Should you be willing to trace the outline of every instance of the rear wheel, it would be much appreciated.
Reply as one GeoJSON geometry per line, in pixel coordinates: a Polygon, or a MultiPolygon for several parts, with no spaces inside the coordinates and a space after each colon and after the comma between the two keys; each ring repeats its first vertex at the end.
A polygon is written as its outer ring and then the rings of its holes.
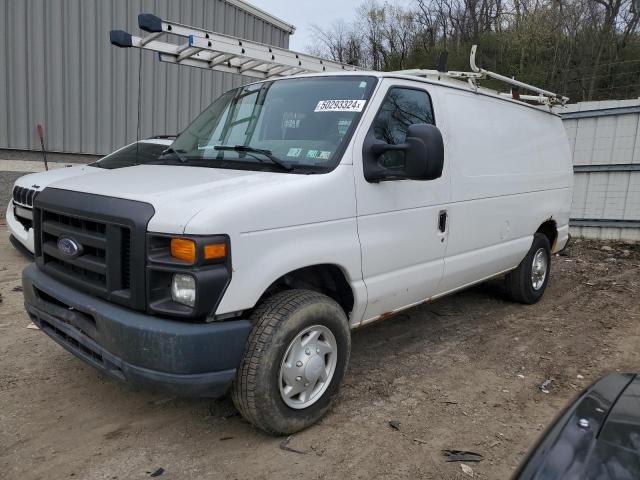
{"type": "Polygon", "coordinates": [[[290,434],[308,427],[323,417],[337,394],[348,363],[350,352],[350,333],[346,316],[341,307],[332,299],[322,294],[306,290],[288,290],[277,294],[261,303],[252,316],[254,326],[248,340],[246,351],[232,388],[232,398],[236,407],[245,418],[257,427],[271,434],[281,435],[290,434]]]}
{"type": "Polygon", "coordinates": [[[529,251],[518,267],[506,276],[506,285],[508,294],[512,300],[526,304],[533,304],[539,301],[543,295],[549,280],[551,258],[551,254],[549,240],[544,234],[535,233],[532,245],[529,251]]]}

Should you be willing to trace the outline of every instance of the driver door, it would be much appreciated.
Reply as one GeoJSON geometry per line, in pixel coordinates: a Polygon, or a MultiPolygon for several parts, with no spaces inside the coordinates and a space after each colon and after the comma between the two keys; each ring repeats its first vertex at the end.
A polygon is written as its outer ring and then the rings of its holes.
{"type": "MultiPolygon", "coordinates": [[[[427,84],[417,87],[415,82],[404,82],[400,80],[384,79],[368,110],[355,139],[353,158],[357,204],[357,216],[358,232],[361,245],[363,278],[367,289],[368,300],[362,324],[389,313],[422,302],[437,293],[443,274],[448,233],[447,206],[450,200],[450,169],[445,158],[442,176],[434,180],[392,180],[370,183],[365,179],[363,171],[363,156],[370,153],[361,147],[369,135],[373,135],[378,140],[393,144],[404,143],[408,126],[418,123],[435,123],[437,103],[427,84]]],[[[404,152],[388,150],[378,161],[386,168],[402,168],[404,152]]]]}

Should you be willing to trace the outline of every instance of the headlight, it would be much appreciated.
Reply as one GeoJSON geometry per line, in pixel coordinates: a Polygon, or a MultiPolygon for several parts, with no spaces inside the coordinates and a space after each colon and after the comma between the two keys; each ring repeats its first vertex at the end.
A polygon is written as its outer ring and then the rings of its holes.
{"type": "Polygon", "coordinates": [[[147,304],[150,312],[163,316],[200,319],[207,318],[219,302],[230,280],[232,271],[230,239],[228,235],[176,235],[157,233],[147,233],[147,304]]]}
{"type": "Polygon", "coordinates": [[[190,307],[194,307],[196,299],[196,286],[194,277],[192,275],[184,274],[174,274],[172,278],[171,291],[172,300],[190,307]]]}

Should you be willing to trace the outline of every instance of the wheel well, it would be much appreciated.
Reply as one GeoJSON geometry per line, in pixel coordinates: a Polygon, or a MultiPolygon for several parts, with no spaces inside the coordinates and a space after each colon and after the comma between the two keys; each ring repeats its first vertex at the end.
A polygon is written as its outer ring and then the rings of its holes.
{"type": "Polygon", "coordinates": [[[547,220],[539,227],[536,233],[541,233],[545,235],[548,239],[551,247],[551,251],[553,252],[555,247],[555,243],[558,235],[556,222],[552,220],[547,220]]]}
{"type": "Polygon", "coordinates": [[[348,317],[353,309],[354,303],[354,298],[352,290],[342,270],[335,265],[327,264],[322,264],[301,268],[288,273],[282,276],[272,283],[262,296],[258,303],[277,292],[290,289],[305,289],[319,292],[324,294],[335,300],[343,309],[348,317]]]}

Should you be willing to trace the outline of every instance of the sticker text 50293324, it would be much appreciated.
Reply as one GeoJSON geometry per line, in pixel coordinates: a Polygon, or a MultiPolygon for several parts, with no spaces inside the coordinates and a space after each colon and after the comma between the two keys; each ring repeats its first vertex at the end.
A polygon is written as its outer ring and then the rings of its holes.
{"type": "Polygon", "coordinates": [[[360,112],[364,107],[366,103],[366,100],[322,100],[318,102],[314,112],[360,112]]]}

